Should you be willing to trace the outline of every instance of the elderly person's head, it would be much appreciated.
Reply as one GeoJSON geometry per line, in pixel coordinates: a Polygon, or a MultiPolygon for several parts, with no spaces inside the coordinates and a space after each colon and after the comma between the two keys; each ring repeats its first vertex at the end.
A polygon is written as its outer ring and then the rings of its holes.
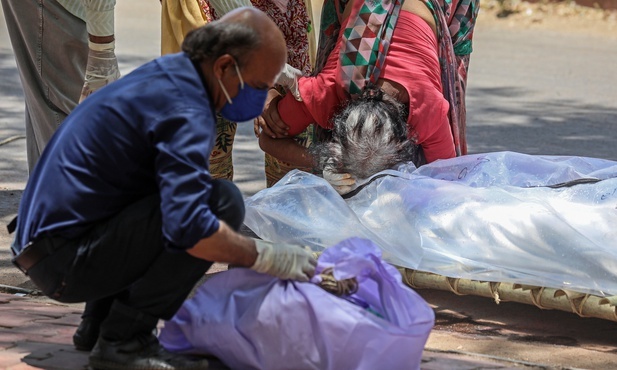
{"type": "Polygon", "coordinates": [[[285,40],[277,25],[264,13],[254,8],[240,8],[228,13],[220,19],[190,32],[185,38],[181,49],[188,54],[192,61],[200,66],[204,76],[208,90],[216,108],[225,117],[234,121],[242,121],[249,120],[261,114],[268,89],[273,86],[287,59],[285,40]]]}
{"type": "Polygon", "coordinates": [[[330,166],[332,171],[339,173],[348,173],[357,178],[366,178],[385,169],[391,168],[397,164],[414,160],[417,155],[417,146],[408,137],[406,120],[407,112],[404,105],[398,102],[378,88],[370,85],[364,91],[360,97],[351,101],[333,120],[332,140],[318,145],[313,150],[319,164],[322,168],[330,166]]]}

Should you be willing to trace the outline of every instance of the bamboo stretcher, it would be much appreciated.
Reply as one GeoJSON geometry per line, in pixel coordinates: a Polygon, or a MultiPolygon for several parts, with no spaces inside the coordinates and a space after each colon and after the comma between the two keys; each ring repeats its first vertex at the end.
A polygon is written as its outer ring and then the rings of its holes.
{"type": "Polygon", "coordinates": [[[473,295],[492,298],[496,304],[503,302],[517,302],[536,306],[542,309],[554,309],[574,313],[582,317],[590,317],[604,319],[617,322],[617,296],[604,297],[576,292],[567,290],[511,283],[490,282],[448,277],[432,273],[399,267],[404,283],[414,289],[434,289],[448,291],[458,295],[473,295]]]}

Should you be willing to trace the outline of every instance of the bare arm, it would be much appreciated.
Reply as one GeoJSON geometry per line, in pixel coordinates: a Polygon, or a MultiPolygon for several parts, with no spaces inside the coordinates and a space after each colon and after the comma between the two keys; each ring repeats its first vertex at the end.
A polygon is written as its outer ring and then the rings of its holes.
{"type": "Polygon", "coordinates": [[[260,147],[263,151],[284,162],[286,162],[299,167],[306,167],[311,168],[315,166],[314,159],[306,148],[300,145],[291,138],[276,139],[263,134],[259,136],[259,143],[260,147]]]}
{"type": "Polygon", "coordinates": [[[276,89],[270,89],[266,101],[264,110],[261,116],[255,119],[254,124],[254,131],[257,138],[262,134],[267,135],[273,138],[283,138],[288,136],[289,126],[281,119],[277,109],[277,105],[281,98],[281,96],[276,89]]]}
{"type": "Polygon", "coordinates": [[[300,145],[287,135],[288,126],[282,121],[278,113],[277,104],[281,97],[279,93],[272,89],[269,94],[265,110],[263,114],[254,120],[254,131],[259,140],[260,148],[265,152],[284,162],[290,163],[297,166],[304,167],[313,167],[313,160],[306,148],[300,145]]]}

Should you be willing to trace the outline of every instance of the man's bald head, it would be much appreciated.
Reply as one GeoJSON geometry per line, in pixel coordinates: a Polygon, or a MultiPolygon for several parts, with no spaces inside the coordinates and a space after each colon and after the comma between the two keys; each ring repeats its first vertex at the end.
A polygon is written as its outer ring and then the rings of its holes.
{"type": "Polygon", "coordinates": [[[186,37],[182,46],[183,51],[187,52],[192,60],[198,62],[212,62],[224,54],[230,54],[237,60],[239,67],[243,67],[253,56],[257,52],[264,55],[268,55],[271,62],[284,64],[286,59],[286,44],[282,33],[276,24],[263,12],[254,8],[244,7],[233,10],[218,20],[209,23],[204,26],[190,32],[186,37]]]}
{"type": "Polygon", "coordinates": [[[221,18],[219,19],[222,21],[232,23],[238,23],[252,28],[258,32],[261,39],[265,42],[269,41],[273,43],[285,43],[284,36],[278,27],[267,15],[267,14],[253,7],[242,7],[231,11],[221,18]]]}

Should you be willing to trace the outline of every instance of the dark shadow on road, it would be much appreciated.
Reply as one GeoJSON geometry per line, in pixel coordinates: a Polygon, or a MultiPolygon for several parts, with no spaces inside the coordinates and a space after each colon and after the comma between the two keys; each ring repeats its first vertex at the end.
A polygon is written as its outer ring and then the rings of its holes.
{"type": "MultiPolygon", "coordinates": [[[[23,191],[21,190],[12,190],[0,189],[0,220],[5,219],[4,217],[16,215],[18,207],[23,191]]],[[[1,234],[2,233],[6,232],[5,225],[0,221],[1,234]]],[[[11,220],[7,220],[7,222],[11,220]]]]}
{"type": "Polygon", "coordinates": [[[24,135],[25,129],[23,126],[24,118],[24,105],[23,92],[17,69],[15,66],[14,58],[11,49],[0,48],[0,142],[10,137],[20,135],[24,135]]]}
{"type": "Polygon", "coordinates": [[[15,65],[14,57],[11,49],[0,48],[0,84],[3,98],[12,97],[23,97],[23,93],[17,69],[15,65]]]}
{"type": "Polygon", "coordinates": [[[490,152],[507,150],[531,154],[586,156],[617,160],[617,109],[600,105],[582,104],[576,101],[560,99],[550,100],[533,100],[533,92],[527,92],[519,88],[498,88],[474,89],[470,91],[467,101],[468,111],[468,126],[467,139],[470,153],[490,152]],[[512,99],[521,102],[513,105],[512,99]]]}
{"type": "MultiPolygon", "coordinates": [[[[28,169],[26,159],[25,138],[21,137],[19,139],[0,146],[0,182],[5,183],[19,183],[23,182],[27,179],[28,169]]],[[[7,139],[0,135],[0,141],[7,139]]],[[[0,133],[5,134],[5,131],[0,128],[0,133]]]]}

